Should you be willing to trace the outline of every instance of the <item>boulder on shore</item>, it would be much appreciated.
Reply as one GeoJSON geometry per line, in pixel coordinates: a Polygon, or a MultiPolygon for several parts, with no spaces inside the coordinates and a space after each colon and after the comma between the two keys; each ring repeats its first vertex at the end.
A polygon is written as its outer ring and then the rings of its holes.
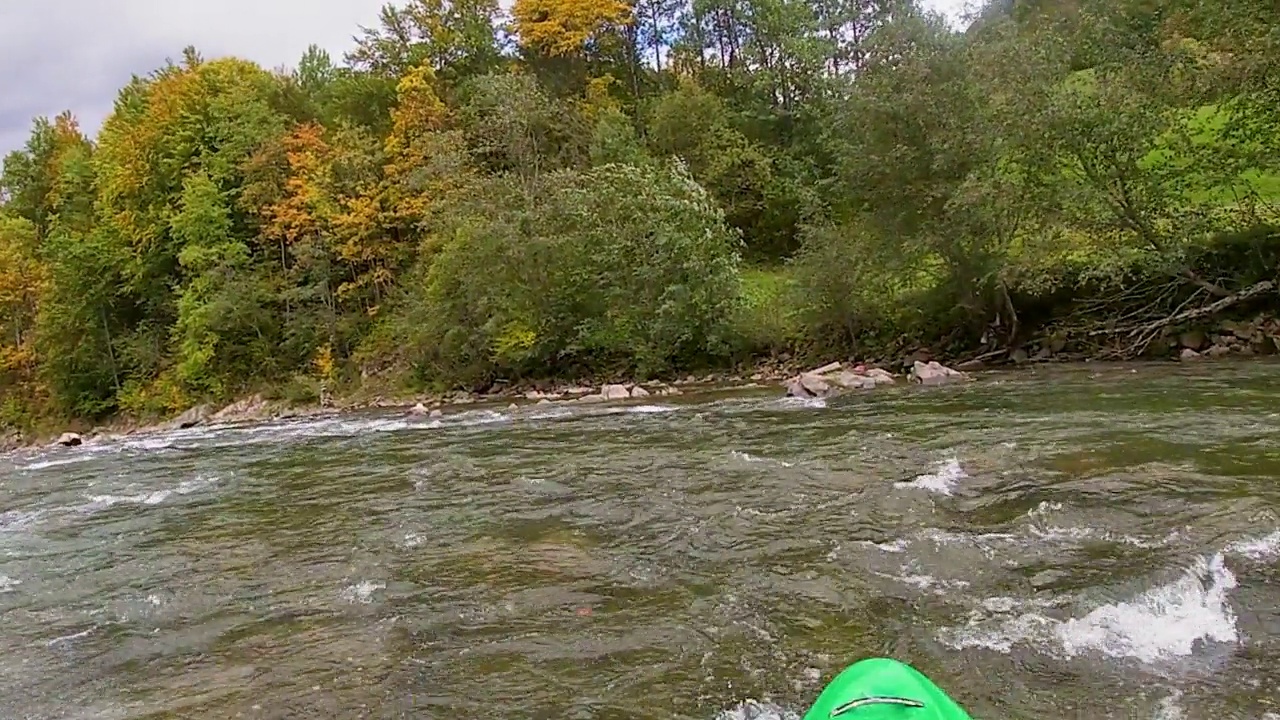
{"type": "Polygon", "coordinates": [[[79,434],[71,432],[64,432],[55,442],[56,445],[67,447],[72,447],[82,445],[82,439],[79,434]]]}
{"type": "Polygon", "coordinates": [[[260,419],[267,415],[268,403],[259,395],[254,395],[234,402],[211,415],[208,419],[214,422],[229,422],[260,419]]]}
{"type": "Polygon", "coordinates": [[[866,375],[874,380],[877,385],[882,384],[892,384],[896,383],[896,379],[893,374],[881,368],[872,368],[866,371],[866,375]]]}
{"type": "Polygon", "coordinates": [[[203,404],[191,408],[180,415],[169,424],[170,429],[184,429],[196,426],[204,422],[212,413],[212,409],[208,404],[203,404]]]}
{"type": "Polygon", "coordinates": [[[600,395],[606,400],[613,401],[627,399],[631,397],[631,392],[625,385],[617,384],[607,384],[601,387],[600,395]]]}
{"type": "Polygon", "coordinates": [[[911,381],[924,385],[937,385],[967,381],[972,378],[966,373],[947,367],[936,361],[931,361],[927,363],[917,360],[913,364],[910,375],[911,381]]]}

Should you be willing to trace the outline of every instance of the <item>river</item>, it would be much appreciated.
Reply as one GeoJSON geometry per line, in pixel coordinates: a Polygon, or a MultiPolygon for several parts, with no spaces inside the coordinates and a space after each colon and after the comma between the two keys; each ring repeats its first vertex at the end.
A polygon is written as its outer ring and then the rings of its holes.
{"type": "Polygon", "coordinates": [[[776,389],[689,396],[639,404],[464,410],[437,420],[382,413],[191,429],[76,448],[22,451],[0,458],[0,718],[631,718],[719,720],[796,718],[839,669],[864,656],[889,655],[912,662],[979,718],[1280,718],[1280,365],[1254,362],[1195,365],[1082,366],[984,375],[965,387],[893,388],[823,402],[780,399],[776,389]]]}

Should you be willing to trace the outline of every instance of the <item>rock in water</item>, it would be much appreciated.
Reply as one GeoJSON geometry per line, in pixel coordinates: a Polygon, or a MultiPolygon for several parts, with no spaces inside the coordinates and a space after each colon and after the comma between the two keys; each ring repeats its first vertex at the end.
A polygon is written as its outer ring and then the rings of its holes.
{"type": "Polygon", "coordinates": [[[1183,349],[1178,358],[1183,361],[1187,361],[1199,359],[1202,357],[1198,352],[1188,347],[1183,349]]]}
{"type": "Polygon", "coordinates": [[[813,393],[809,391],[801,380],[800,375],[788,380],[785,386],[787,397],[795,397],[805,399],[813,397],[813,393]]]}
{"type": "Polygon", "coordinates": [[[79,434],[71,432],[65,432],[54,442],[58,445],[66,447],[72,447],[82,445],[82,439],[79,434]]]}
{"type": "Polygon", "coordinates": [[[967,381],[971,379],[967,374],[942,365],[936,361],[926,363],[916,360],[913,365],[911,372],[911,379],[915,382],[925,385],[937,385],[967,381]]]}
{"type": "Polygon", "coordinates": [[[428,410],[423,403],[420,402],[411,408],[410,413],[412,415],[419,416],[428,414],[428,410]]]}
{"type": "Polygon", "coordinates": [[[880,384],[889,384],[894,382],[893,375],[881,369],[867,370],[864,365],[858,364],[849,369],[839,362],[834,362],[793,377],[784,384],[787,396],[800,398],[829,397],[847,390],[873,389],[880,384]]]}
{"type": "Polygon", "coordinates": [[[651,394],[642,387],[636,384],[631,390],[631,397],[636,398],[640,398],[647,397],[651,394]]]}
{"type": "Polygon", "coordinates": [[[799,376],[799,381],[802,387],[812,396],[824,396],[830,393],[830,385],[824,378],[812,374],[806,373],[799,376]]]}

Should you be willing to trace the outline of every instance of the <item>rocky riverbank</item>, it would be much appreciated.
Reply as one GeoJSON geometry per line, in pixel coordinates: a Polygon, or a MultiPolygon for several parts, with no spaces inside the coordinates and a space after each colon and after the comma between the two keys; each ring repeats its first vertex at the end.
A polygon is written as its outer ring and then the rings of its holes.
{"type": "MultiPolygon", "coordinates": [[[[820,366],[804,365],[789,355],[765,359],[740,371],[715,372],[662,381],[585,383],[581,382],[496,383],[483,392],[456,391],[438,394],[362,394],[334,397],[324,391],[318,403],[303,404],[265,398],[262,394],[247,396],[225,406],[198,405],[169,420],[158,423],[143,422],[122,416],[95,427],[72,427],[42,434],[20,435],[16,430],[0,431],[0,453],[24,446],[54,444],[68,446],[104,439],[182,429],[198,425],[265,421],[375,409],[400,409],[409,414],[442,416],[456,408],[478,405],[498,405],[513,409],[532,404],[626,402],[722,390],[777,387],[789,397],[823,398],[905,382],[934,385],[972,380],[967,371],[985,367],[1088,360],[1047,342],[1030,353],[1025,348],[958,359],[952,368],[933,359],[931,353],[922,349],[897,362],[834,361],[820,366]]],[[[1206,326],[1166,330],[1152,340],[1143,356],[1151,360],[1205,361],[1219,358],[1280,355],[1280,320],[1265,315],[1249,320],[1225,320],[1206,326]]]]}

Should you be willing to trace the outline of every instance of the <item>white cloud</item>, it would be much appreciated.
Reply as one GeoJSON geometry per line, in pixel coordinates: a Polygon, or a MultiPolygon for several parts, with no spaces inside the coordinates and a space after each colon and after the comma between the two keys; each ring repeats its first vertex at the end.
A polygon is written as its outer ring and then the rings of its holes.
{"type": "MultiPolygon", "coordinates": [[[[338,58],[350,47],[360,25],[375,25],[383,0],[109,0],[0,0],[0,102],[0,156],[24,143],[34,116],[51,116],[69,108],[92,134],[110,111],[117,92],[133,74],[145,74],[162,65],[167,58],[179,58],[184,47],[194,45],[206,59],[231,54],[251,59],[268,68],[294,64],[310,44],[317,44],[338,58]]],[[[952,18],[957,18],[965,0],[926,0],[952,18]]]]}
{"type": "Polygon", "coordinates": [[[207,58],[231,54],[251,59],[269,68],[294,64],[310,44],[315,43],[338,57],[350,47],[360,25],[375,25],[384,0],[86,0],[0,0],[0,67],[5,69],[0,84],[0,154],[24,144],[33,117],[54,115],[69,108],[88,131],[95,131],[110,110],[117,92],[133,74],[145,74],[162,65],[167,58],[179,58],[184,47],[192,44],[207,58]]]}

